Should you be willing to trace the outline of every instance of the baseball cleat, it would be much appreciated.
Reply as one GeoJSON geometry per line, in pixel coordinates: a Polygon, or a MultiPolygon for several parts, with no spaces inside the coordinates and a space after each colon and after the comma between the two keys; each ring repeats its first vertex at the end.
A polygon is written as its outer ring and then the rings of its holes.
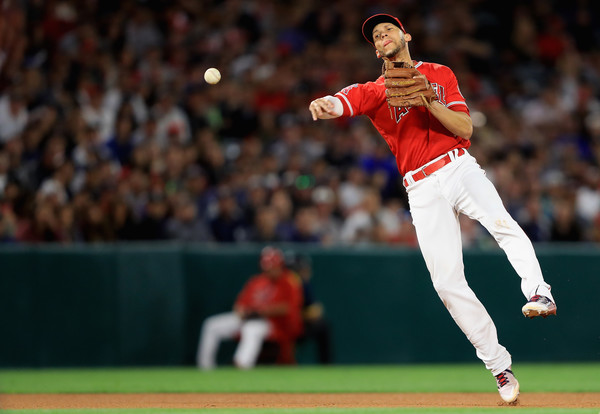
{"type": "Polygon", "coordinates": [[[522,311],[523,315],[529,318],[535,318],[533,317],[541,316],[545,318],[550,315],[556,315],[557,311],[556,304],[546,296],[535,295],[523,306],[522,311]]]}
{"type": "Polygon", "coordinates": [[[499,393],[503,401],[507,403],[514,403],[517,399],[519,395],[519,384],[513,373],[510,368],[505,370],[499,374],[495,376],[499,393]]]}

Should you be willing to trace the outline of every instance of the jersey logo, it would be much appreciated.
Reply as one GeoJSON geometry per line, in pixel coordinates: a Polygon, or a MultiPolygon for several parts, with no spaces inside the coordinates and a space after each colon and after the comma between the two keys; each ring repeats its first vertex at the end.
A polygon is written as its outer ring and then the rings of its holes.
{"type": "Polygon", "coordinates": [[[399,123],[402,118],[403,117],[409,113],[409,107],[391,107],[389,108],[393,110],[393,119],[397,122],[395,123],[399,123]]]}
{"type": "Polygon", "coordinates": [[[341,90],[340,92],[344,94],[344,95],[348,95],[348,94],[353,88],[357,88],[358,87],[358,83],[355,83],[355,84],[348,86],[341,90]]]}
{"type": "Polygon", "coordinates": [[[431,83],[431,85],[435,92],[437,96],[439,101],[446,106],[446,101],[445,90],[444,86],[440,85],[436,83],[431,83]]]}
{"type": "MultiPolygon", "coordinates": [[[[410,107],[390,107],[393,111],[393,118],[398,124],[402,118],[409,113],[410,107]]],[[[446,101],[445,90],[444,86],[440,85],[436,83],[430,83],[435,92],[437,96],[439,101],[446,107],[446,101]]],[[[352,87],[347,87],[350,88],[352,87]]]]}

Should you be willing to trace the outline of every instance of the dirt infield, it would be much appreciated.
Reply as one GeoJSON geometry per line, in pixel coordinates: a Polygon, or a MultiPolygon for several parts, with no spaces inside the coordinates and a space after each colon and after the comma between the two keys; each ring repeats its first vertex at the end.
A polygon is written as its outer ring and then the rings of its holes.
{"type": "MultiPolygon", "coordinates": [[[[78,409],[87,408],[94,409],[117,408],[292,408],[311,408],[320,407],[335,408],[386,407],[496,407],[502,404],[497,393],[342,393],[338,394],[262,393],[220,393],[216,394],[190,393],[174,394],[0,394],[0,409],[78,409]]],[[[590,408],[600,408],[600,393],[526,393],[521,396],[518,403],[519,407],[590,408]]]]}

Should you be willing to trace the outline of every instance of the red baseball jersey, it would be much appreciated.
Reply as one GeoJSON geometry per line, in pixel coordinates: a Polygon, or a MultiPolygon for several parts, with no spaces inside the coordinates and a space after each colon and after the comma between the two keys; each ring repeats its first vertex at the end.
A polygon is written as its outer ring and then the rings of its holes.
{"type": "MultiPolygon", "coordinates": [[[[395,157],[399,171],[403,175],[422,166],[428,162],[445,153],[457,148],[467,148],[471,145],[469,140],[456,136],[449,131],[424,107],[416,107],[404,108],[388,106],[385,92],[384,77],[380,76],[377,81],[351,85],[334,95],[342,101],[344,110],[343,116],[367,115],[375,127],[386,141],[395,157]]],[[[437,95],[439,102],[451,110],[470,113],[464,98],[461,93],[455,76],[451,69],[442,65],[424,62],[419,62],[414,65],[429,80],[437,95]]]]}
{"type": "Polygon", "coordinates": [[[238,296],[235,304],[251,310],[259,310],[266,307],[278,304],[284,303],[289,305],[289,310],[287,314],[281,316],[268,318],[273,325],[274,331],[271,337],[277,339],[296,338],[302,331],[302,322],[301,309],[303,300],[301,286],[296,276],[290,270],[285,270],[281,276],[273,280],[263,273],[257,275],[249,279],[238,296]]]}

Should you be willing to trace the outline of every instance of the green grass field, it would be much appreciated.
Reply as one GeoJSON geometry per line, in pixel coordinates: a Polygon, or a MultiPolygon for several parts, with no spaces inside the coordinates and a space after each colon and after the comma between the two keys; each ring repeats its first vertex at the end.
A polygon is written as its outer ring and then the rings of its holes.
{"type": "MultiPolygon", "coordinates": [[[[6,394],[59,393],[210,393],[237,392],[312,393],[342,393],[365,392],[407,393],[460,392],[495,392],[494,378],[479,364],[453,364],[449,365],[334,366],[261,367],[248,371],[239,371],[229,366],[205,373],[192,368],[73,369],[15,370],[0,370],[0,392],[6,394]]],[[[538,409],[511,407],[458,409],[454,408],[370,408],[352,409],[330,408],[302,409],[215,409],[194,410],[184,409],[135,409],[7,410],[2,412],[23,414],[40,413],[56,413],[81,414],[104,413],[108,414],[183,413],[198,412],[248,414],[283,413],[304,414],[406,413],[410,412],[425,413],[438,412],[446,414],[488,412],[516,412],[524,414],[543,413],[571,413],[600,414],[600,400],[597,409],[538,409]]],[[[520,382],[522,393],[549,392],[600,392],[600,363],[561,364],[517,364],[513,368],[520,382]]]]}

